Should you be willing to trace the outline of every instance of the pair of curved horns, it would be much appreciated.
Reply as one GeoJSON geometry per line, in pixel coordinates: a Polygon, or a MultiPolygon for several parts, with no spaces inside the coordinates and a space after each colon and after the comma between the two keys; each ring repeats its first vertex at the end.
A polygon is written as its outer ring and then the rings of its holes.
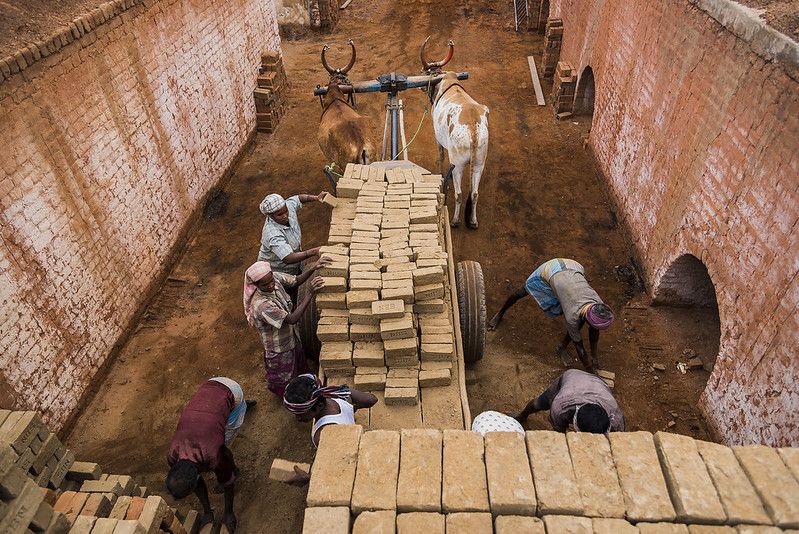
{"type": "Polygon", "coordinates": [[[442,67],[446,65],[452,58],[454,53],[454,42],[451,40],[449,40],[448,45],[448,50],[447,55],[442,61],[432,62],[428,61],[425,53],[425,49],[426,45],[430,38],[429,35],[422,45],[420,55],[422,64],[425,70],[429,70],[442,67]]]}
{"type": "Polygon", "coordinates": [[[333,69],[328,63],[326,59],[326,51],[331,47],[326,44],[323,47],[321,54],[321,59],[323,66],[331,76],[337,74],[346,75],[350,69],[354,66],[356,59],[356,51],[352,38],[347,41],[351,48],[351,59],[346,67],[339,69],[333,69]]]}

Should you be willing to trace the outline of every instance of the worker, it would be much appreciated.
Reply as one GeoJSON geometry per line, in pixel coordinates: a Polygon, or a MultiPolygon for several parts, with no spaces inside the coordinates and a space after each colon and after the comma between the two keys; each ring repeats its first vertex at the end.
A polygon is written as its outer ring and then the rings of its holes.
{"type": "MultiPolygon", "coordinates": [[[[313,422],[311,433],[312,443],[318,447],[321,431],[326,426],[336,424],[355,424],[354,412],[360,409],[367,409],[377,404],[377,397],[373,394],[352,389],[347,386],[340,385],[323,387],[320,380],[315,374],[307,373],[293,379],[286,388],[283,399],[285,408],[293,414],[299,422],[313,422]]],[[[295,466],[295,477],[287,483],[303,486],[310,480],[310,474],[295,466]]]]}
{"type": "Polygon", "coordinates": [[[265,197],[259,206],[260,210],[266,217],[262,232],[258,261],[268,261],[274,271],[294,275],[299,275],[301,271],[301,262],[311,257],[318,255],[320,247],[311,248],[305,251],[301,251],[301,229],[297,217],[297,213],[305,203],[321,200],[327,194],[323,192],[318,195],[299,194],[285,199],[280,194],[271,194],[265,197]]]}
{"type": "Polygon", "coordinates": [[[614,320],[612,312],[586,280],[583,266],[573,259],[555,258],[540,265],[528,278],[524,287],[510,295],[502,307],[489,322],[489,329],[496,329],[506,311],[519,300],[528,294],[534,298],[546,315],[553,317],[563,315],[566,322],[566,334],[556,350],[563,364],[568,367],[573,361],[567,349],[569,342],[574,342],[580,362],[586,370],[595,371],[598,364],[598,354],[597,350],[600,331],[608,328],[614,320]],[[590,359],[586,354],[582,339],[581,330],[586,321],[589,325],[590,359]]]}
{"type": "Polygon", "coordinates": [[[183,499],[194,491],[204,511],[199,521],[200,527],[215,520],[206,485],[201,473],[213,471],[219,484],[223,487],[225,505],[223,523],[231,534],[236,530],[236,518],[233,510],[234,484],[238,472],[231,452],[228,446],[243,423],[246,412],[257,404],[255,400],[245,400],[241,386],[230,378],[216,377],[203,383],[183,409],[170,446],[167,460],[170,467],[166,480],[167,491],[176,499],[183,499]]]}
{"type": "Polygon", "coordinates": [[[593,374],[575,369],[571,369],[566,371],[555,380],[543,394],[528,403],[522,411],[511,416],[522,424],[530,414],[549,409],[549,418],[554,430],[564,433],[571,423],[575,431],[605,434],[612,431],[625,431],[625,424],[623,414],[610,389],[602,379],[593,374]]]}
{"type": "Polygon", "coordinates": [[[280,272],[274,272],[267,261],[258,261],[248,268],[245,274],[243,297],[244,312],[249,325],[255,327],[259,332],[264,349],[264,358],[267,388],[282,399],[286,386],[292,378],[308,371],[305,354],[297,332],[298,323],[317,290],[323,286],[323,279],[319,277],[314,278],[303,300],[295,306],[287,290],[296,288],[307,281],[313,272],[327,265],[331,259],[323,256],[311,268],[296,276],[280,272]]]}
{"type": "Polygon", "coordinates": [[[517,420],[510,416],[494,411],[484,411],[477,415],[474,419],[471,427],[472,431],[477,432],[484,436],[490,432],[516,432],[524,436],[525,431],[522,425],[517,420]]]}

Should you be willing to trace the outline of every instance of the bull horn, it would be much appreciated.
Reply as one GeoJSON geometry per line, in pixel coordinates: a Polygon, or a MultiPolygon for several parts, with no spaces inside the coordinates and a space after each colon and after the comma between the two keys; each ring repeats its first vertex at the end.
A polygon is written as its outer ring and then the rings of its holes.
{"type": "Polygon", "coordinates": [[[422,45],[420,55],[423,66],[425,70],[429,70],[433,68],[440,68],[446,65],[452,58],[454,54],[454,42],[451,40],[448,41],[448,49],[447,56],[443,60],[435,62],[429,62],[426,57],[425,50],[426,45],[430,38],[429,35],[422,45]]]}
{"type": "Polygon", "coordinates": [[[335,73],[334,69],[331,68],[327,62],[326,57],[326,50],[330,48],[326,43],[323,47],[321,54],[321,61],[323,66],[327,71],[330,75],[336,74],[335,73]]]}
{"type": "Polygon", "coordinates": [[[348,39],[348,43],[351,47],[352,55],[349,63],[347,66],[340,70],[341,74],[347,74],[349,70],[353,67],[356,61],[356,50],[352,39],[348,39]]]}

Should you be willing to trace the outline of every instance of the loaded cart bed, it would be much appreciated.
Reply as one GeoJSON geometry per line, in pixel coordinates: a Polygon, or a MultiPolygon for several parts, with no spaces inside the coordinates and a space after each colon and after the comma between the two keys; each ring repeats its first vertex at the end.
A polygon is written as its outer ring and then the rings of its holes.
{"type": "Polygon", "coordinates": [[[320,252],[333,262],[318,272],[326,282],[303,318],[302,333],[305,346],[319,353],[320,375],[327,383],[345,383],[357,389],[374,392],[379,402],[368,411],[356,412],[356,422],[369,429],[432,428],[469,429],[470,418],[464,379],[464,364],[481,358],[484,341],[485,309],[482,272],[478,263],[467,261],[454,265],[448,216],[441,190],[442,178],[410,162],[398,161],[366,165],[348,164],[336,187],[337,196],[326,200],[333,205],[328,243],[320,252]]]}

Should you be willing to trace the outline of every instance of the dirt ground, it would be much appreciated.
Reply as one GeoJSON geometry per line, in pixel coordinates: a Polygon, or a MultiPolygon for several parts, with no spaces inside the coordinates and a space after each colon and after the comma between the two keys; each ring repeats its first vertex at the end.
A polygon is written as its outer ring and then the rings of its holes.
{"type": "MultiPolygon", "coordinates": [[[[323,43],[334,43],[330,62],[346,62],[345,41],[352,36],[360,47],[352,79],[362,79],[393,70],[413,75],[419,72],[418,48],[427,35],[433,34],[432,55],[443,54],[443,44],[452,37],[457,46],[451,69],[471,72],[466,86],[474,98],[490,108],[490,150],[480,189],[480,230],[457,229],[452,233],[457,259],[479,259],[485,272],[489,318],[511,290],[517,288],[540,262],[555,256],[573,257],[583,263],[594,287],[617,312],[619,319],[600,341],[600,365],[616,373],[616,394],[626,415],[629,429],[671,430],[701,438],[709,436],[695,405],[709,374],[705,370],[680,374],[675,365],[688,347],[712,361],[719,340],[704,312],[651,308],[639,287],[631,261],[632,249],[606,197],[603,181],[583,143],[591,120],[556,122],[549,107],[536,107],[526,56],[534,53],[540,61],[541,39],[536,33],[513,34],[507,11],[494,2],[445,0],[353,1],[333,34],[284,43],[285,64],[291,85],[290,108],[275,134],[259,136],[222,190],[212,201],[169,277],[66,439],[79,458],[99,462],[108,472],[133,474],[162,495],[167,447],[183,404],[205,378],[222,374],[242,382],[247,396],[260,400],[232,447],[241,471],[236,507],[242,532],[300,532],[305,490],[267,481],[268,468],[275,456],[309,462],[314,457],[307,426],[297,424],[264,387],[260,342],[255,332],[248,329],[242,313],[241,288],[244,269],[256,258],[263,219],[257,205],[267,193],[316,193],[328,187],[320,169],[326,163],[314,139],[320,106],[310,93],[316,84],[327,82],[317,56],[323,43]],[[654,371],[651,364],[664,364],[666,371],[654,371]]],[[[510,311],[498,330],[488,334],[485,359],[475,367],[477,382],[468,387],[472,412],[518,409],[563,371],[553,349],[563,332],[563,321],[547,319],[528,297],[510,311]]],[[[311,205],[300,212],[305,248],[324,242],[329,215],[322,206],[311,205]]],[[[432,170],[437,159],[429,116],[410,150],[413,161],[432,170]]],[[[361,95],[358,106],[372,119],[377,140],[382,132],[384,100],[380,95],[361,95]]],[[[404,93],[409,137],[419,124],[426,100],[420,90],[404,93]]],[[[534,416],[527,425],[532,429],[548,428],[544,416],[534,416]]],[[[221,496],[216,496],[216,509],[221,511],[221,496]]]]}

